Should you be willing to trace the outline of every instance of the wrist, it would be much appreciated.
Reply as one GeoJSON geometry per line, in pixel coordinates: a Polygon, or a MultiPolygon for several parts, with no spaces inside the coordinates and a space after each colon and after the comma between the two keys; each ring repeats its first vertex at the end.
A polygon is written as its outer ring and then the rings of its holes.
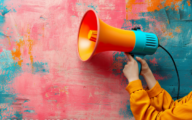
{"type": "Polygon", "coordinates": [[[130,78],[128,79],[129,83],[133,81],[139,80],[139,77],[133,77],[135,78],[130,78]]]}
{"type": "Polygon", "coordinates": [[[143,72],[143,77],[146,78],[151,77],[149,76],[153,76],[153,74],[151,70],[149,68],[144,74],[143,72]]]}
{"type": "Polygon", "coordinates": [[[149,70],[149,71],[145,73],[143,77],[144,77],[144,78],[147,83],[149,89],[152,89],[155,84],[156,84],[156,80],[151,70],[149,70]]]}

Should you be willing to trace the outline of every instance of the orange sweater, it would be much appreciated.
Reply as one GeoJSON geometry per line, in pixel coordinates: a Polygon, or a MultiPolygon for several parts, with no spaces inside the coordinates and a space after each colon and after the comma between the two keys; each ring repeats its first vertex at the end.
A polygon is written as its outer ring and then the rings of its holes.
{"type": "Polygon", "coordinates": [[[168,92],[162,88],[158,82],[159,81],[157,81],[155,86],[152,89],[148,90],[144,90],[142,86],[141,80],[136,80],[129,83],[126,88],[130,95],[130,102],[131,110],[136,120],[192,120],[192,92],[191,92],[186,96],[181,99],[174,101],[168,92]]]}

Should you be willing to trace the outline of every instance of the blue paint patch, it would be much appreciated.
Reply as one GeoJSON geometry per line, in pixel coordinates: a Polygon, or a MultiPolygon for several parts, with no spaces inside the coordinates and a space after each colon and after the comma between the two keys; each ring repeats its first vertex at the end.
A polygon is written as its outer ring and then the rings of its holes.
{"type": "Polygon", "coordinates": [[[181,20],[192,20],[192,1],[190,0],[183,0],[181,5],[180,8],[180,14],[181,20]],[[189,7],[188,2],[190,2],[190,6],[189,7]]]}
{"type": "MultiPolygon", "coordinates": [[[[10,89],[11,89],[8,85],[13,83],[14,78],[18,76],[22,71],[21,67],[17,64],[19,63],[15,63],[12,58],[11,52],[4,49],[3,50],[0,54],[0,86],[0,102],[1,104],[5,104],[6,103],[9,108],[14,101],[15,103],[16,94],[10,93],[10,89]]],[[[1,109],[1,111],[7,113],[7,115],[0,115],[0,118],[8,117],[9,118],[21,118],[22,115],[17,112],[15,113],[11,113],[10,115],[10,110],[6,109],[1,109]],[[7,116],[8,115],[10,116],[7,116]]]]}
{"type": "MultiPolygon", "coordinates": [[[[5,112],[4,113],[6,114],[1,114],[0,115],[0,119],[6,118],[7,119],[22,119],[22,114],[20,114],[17,110],[16,112],[12,112],[9,108],[11,108],[12,103],[15,102],[16,94],[10,93],[10,89],[9,84],[12,84],[15,77],[19,76],[19,75],[22,71],[21,67],[19,66],[17,62],[15,63],[12,58],[11,52],[4,49],[3,50],[0,54],[0,103],[6,105],[6,108],[2,108],[1,111],[1,113],[5,112]]],[[[2,39],[6,37],[7,36],[3,34],[2,29],[3,25],[5,22],[5,14],[6,14],[11,10],[8,10],[6,5],[4,5],[4,0],[0,0],[0,13],[1,11],[0,20],[0,38],[2,38],[2,39]]],[[[2,44],[1,46],[3,46],[2,44]]]]}
{"type": "Polygon", "coordinates": [[[97,14],[99,12],[96,10],[97,8],[97,6],[92,5],[92,2],[89,6],[88,4],[88,7],[93,9],[97,14]]]}
{"type": "Polygon", "coordinates": [[[82,5],[82,3],[76,3],[76,5],[82,5]]]}
{"type": "Polygon", "coordinates": [[[47,20],[47,18],[45,18],[42,16],[40,16],[40,19],[45,20],[47,20]]]}
{"type": "MultiPolygon", "coordinates": [[[[41,72],[45,73],[49,73],[49,68],[48,63],[39,62],[35,62],[31,65],[33,66],[33,72],[32,70],[33,74],[41,72]]],[[[30,62],[29,64],[28,62],[26,65],[31,66],[30,62]]]]}
{"type": "MultiPolygon", "coordinates": [[[[6,85],[7,83],[11,84],[11,82],[14,78],[15,77],[19,75],[19,73],[23,72],[22,71],[21,67],[17,64],[19,63],[15,63],[12,58],[11,52],[4,49],[3,50],[0,55],[0,74],[1,82],[0,80],[1,85],[6,85]]],[[[4,89],[3,90],[4,92],[4,89]]]]}
{"type": "MultiPolygon", "coordinates": [[[[5,19],[4,15],[8,13],[10,10],[7,9],[7,6],[4,5],[4,0],[0,0],[0,14],[1,12],[0,19],[0,28],[2,28],[3,25],[5,21],[5,19]]],[[[0,30],[3,31],[1,29],[0,30]]]]}
{"type": "Polygon", "coordinates": [[[177,10],[173,9],[170,8],[166,10],[167,15],[169,20],[180,20],[180,14],[179,10],[175,11],[177,10]]]}
{"type": "Polygon", "coordinates": [[[32,113],[36,112],[33,110],[25,110],[24,112],[32,113]]]}
{"type": "Polygon", "coordinates": [[[9,12],[11,10],[9,10],[5,7],[8,7],[4,5],[4,0],[0,0],[0,11],[3,16],[9,12]]]}
{"type": "Polygon", "coordinates": [[[143,31],[146,32],[150,30],[150,26],[149,28],[150,24],[151,26],[155,26],[155,22],[154,21],[150,21],[144,18],[142,18],[138,20],[129,20],[124,22],[127,22],[124,24],[123,25],[121,28],[124,29],[122,28],[126,28],[130,30],[132,30],[130,29],[136,26],[140,26],[143,31]],[[131,26],[127,26],[127,24],[126,23],[130,23],[133,25],[131,26]]]}
{"type": "Polygon", "coordinates": [[[113,55],[113,66],[112,64],[113,67],[112,72],[113,74],[118,76],[119,75],[121,79],[121,85],[127,85],[128,83],[128,81],[126,77],[124,76],[123,71],[124,67],[127,63],[128,59],[127,58],[124,54],[124,52],[114,52],[113,55]]]}
{"type": "Polygon", "coordinates": [[[119,111],[119,115],[121,115],[125,118],[132,118],[133,116],[132,112],[130,108],[130,103],[128,99],[128,104],[126,105],[126,109],[125,110],[121,108],[119,111]]]}
{"type": "Polygon", "coordinates": [[[114,68],[113,66],[113,72],[115,75],[119,75],[123,73],[118,71],[122,71],[124,67],[127,63],[127,59],[128,60],[124,54],[123,52],[116,52],[118,53],[114,52],[113,55],[114,53],[113,57],[114,65],[113,63],[114,68]],[[119,63],[117,65],[114,63],[119,63]],[[119,66],[120,65],[122,66],[119,66]]]}
{"type": "Polygon", "coordinates": [[[17,11],[13,8],[12,11],[15,12],[17,11]]]}
{"type": "Polygon", "coordinates": [[[23,116],[23,114],[17,111],[16,110],[15,114],[11,115],[8,119],[12,118],[11,119],[13,120],[15,119],[18,120],[22,120],[23,116]]]}
{"type": "Polygon", "coordinates": [[[36,72],[44,72],[45,74],[45,72],[49,73],[48,64],[46,63],[39,62],[35,62],[33,63],[34,71],[34,72],[38,73],[36,72]]]}
{"type": "MultiPolygon", "coordinates": [[[[151,12],[144,12],[139,14],[140,17],[150,17],[151,19],[155,19],[155,20],[163,22],[164,25],[165,23],[166,27],[169,23],[169,20],[165,9],[160,9],[162,10],[151,12]]],[[[144,26],[141,27],[146,28],[144,26]]]]}

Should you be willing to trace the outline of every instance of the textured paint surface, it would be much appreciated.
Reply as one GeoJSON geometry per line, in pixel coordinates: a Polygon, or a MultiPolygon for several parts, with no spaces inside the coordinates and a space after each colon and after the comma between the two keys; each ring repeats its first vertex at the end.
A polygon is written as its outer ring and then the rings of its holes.
{"type": "MultiPolygon", "coordinates": [[[[188,94],[192,89],[192,66],[191,62],[192,56],[191,52],[192,46],[192,9],[191,0],[98,0],[5,0],[0,0],[0,94],[0,109],[1,107],[0,119],[37,119],[41,120],[48,119],[71,119],[75,120],[100,119],[106,119],[115,120],[124,119],[135,120],[130,109],[129,94],[124,90],[128,83],[126,79],[123,75],[122,70],[128,60],[122,52],[105,52],[97,55],[87,62],[80,61],[77,54],[77,34],[80,21],[86,10],[93,9],[103,21],[112,26],[123,29],[130,29],[135,26],[140,26],[143,31],[156,33],[161,45],[169,50],[176,62],[178,68],[181,81],[181,86],[180,97],[188,94]]],[[[177,76],[172,61],[166,52],[159,48],[155,54],[150,56],[145,57],[156,78],[165,89],[175,98],[177,94],[177,76]]],[[[141,77],[144,87],[147,85],[141,77]]]]}

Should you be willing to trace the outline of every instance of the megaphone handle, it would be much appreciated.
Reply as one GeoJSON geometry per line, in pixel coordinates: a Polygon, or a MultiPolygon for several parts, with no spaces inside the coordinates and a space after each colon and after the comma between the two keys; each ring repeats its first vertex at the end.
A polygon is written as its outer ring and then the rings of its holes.
{"type": "Polygon", "coordinates": [[[144,57],[144,55],[131,54],[132,57],[137,61],[139,70],[139,75],[141,71],[141,69],[142,67],[140,62],[136,60],[136,57],[139,57],[143,59],[144,57]]]}

